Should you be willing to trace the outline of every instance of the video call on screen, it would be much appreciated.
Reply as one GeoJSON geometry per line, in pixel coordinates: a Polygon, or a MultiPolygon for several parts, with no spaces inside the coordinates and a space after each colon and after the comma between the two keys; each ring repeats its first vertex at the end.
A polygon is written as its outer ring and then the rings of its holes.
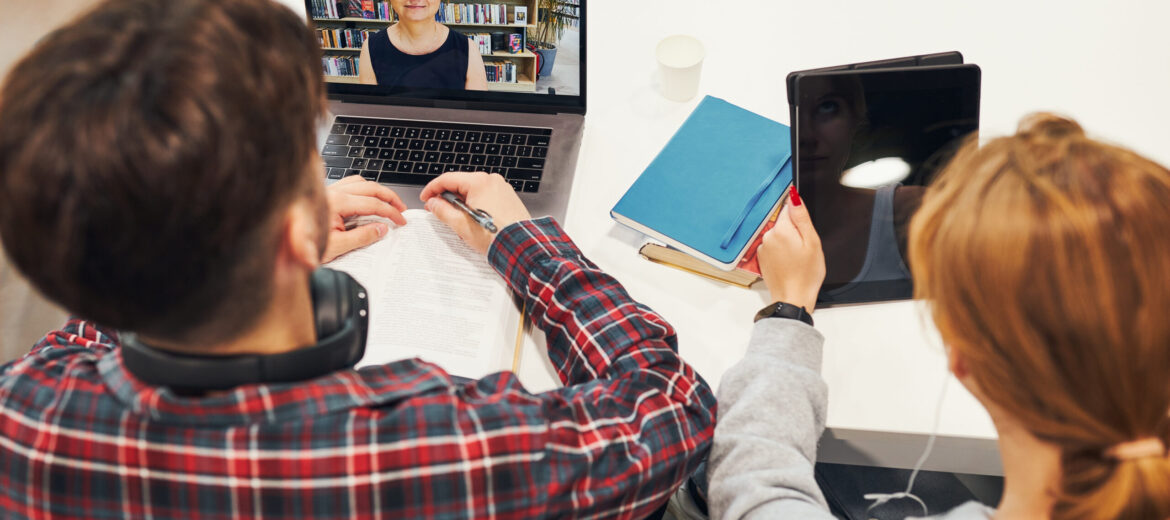
{"type": "Polygon", "coordinates": [[[585,0],[578,0],[556,8],[552,13],[538,9],[538,0],[501,0],[485,3],[429,2],[425,7],[401,0],[308,0],[308,7],[323,50],[322,66],[326,82],[458,91],[463,90],[572,96],[580,94],[580,6],[585,0]]]}

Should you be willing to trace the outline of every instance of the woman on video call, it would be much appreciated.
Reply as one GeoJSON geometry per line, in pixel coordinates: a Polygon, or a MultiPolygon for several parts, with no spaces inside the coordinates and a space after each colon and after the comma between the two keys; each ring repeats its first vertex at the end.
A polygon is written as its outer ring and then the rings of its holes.
{"type": "MultiPolygon", "coordinates": [[[[1087,138],[1077,122],[1044,113],[1024,118],[1015,136],[996,139],[982,146],[970,139],[929,189],[910,226],[909,253],[917,297],[926,301],[946,347],[951,373],[987,408],[996,428],[1006,484],[997,511],[972,501],[937,518],[953,519],[1170,519],[1170,319],[1170,234],[1170,171],[1128,150],[1087,138]]],[[[719,415],[708,471],[710,504],[714,518],[832,518],[814,477],[816,446],[826,424],[827,387],[819,374],[823,337],[811,326],[794,319],[768,318],[757,321],[745,358],[724,375],[718,393],[719,415]]],[[[789,205],[759,249],[760,265],[773,299],[812,309],[825,269],[820,241],[803,206],[789,205]]]]}
{"type": "Polygon", "coordinates": [[[363,44],[359,60],[359,79],[362,84],[423,88],[487,90],[486,73],[480,51],[469,38],[434,20],[441,3],[437,0],[390,0],[399,21],[386,29],[372,33],[363,44]]]}

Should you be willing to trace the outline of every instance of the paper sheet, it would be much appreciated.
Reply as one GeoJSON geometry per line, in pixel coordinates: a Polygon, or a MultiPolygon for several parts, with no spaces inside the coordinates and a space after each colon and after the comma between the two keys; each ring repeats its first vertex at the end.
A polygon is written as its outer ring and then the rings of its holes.
{"type": "Polygon", "coordinates": [[[371,296],[370,307],[371,316],[366,354],[357,367],[380,364],[413,357],[436,363],[452,374],[474,378],[511,368],[520,314],[511,301],[506,284],[481,255],[467,246],[449,228],[428,212],[421,210],[408,210],[404,214],[409,224],[390,231],[385,239],[366,248],[352,252],[332,262],[327,266],[348,272],[367,288],[371,296]]]}

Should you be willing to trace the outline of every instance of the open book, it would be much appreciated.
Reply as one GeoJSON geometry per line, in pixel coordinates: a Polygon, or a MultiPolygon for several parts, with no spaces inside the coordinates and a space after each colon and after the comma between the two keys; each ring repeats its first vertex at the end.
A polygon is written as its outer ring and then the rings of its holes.
{"type": "Polygon", "coordinates": [[[523,323],[522,313],[516,308],[506,283],[490,266],[485,258],[465,244],[451,229],[425,210],[413,209],[403,213],[409,224],[400,227],[386,221],[391,229],[383,239],[367,247],[347,253],[325,266],[347,272],[366,288],[370,296],[370,318],[366,352],[358,367],[374,365],[416,357],[439,365],[451,374],[476,379],[500,371],[515,371],[518,365],[523,323]]]}

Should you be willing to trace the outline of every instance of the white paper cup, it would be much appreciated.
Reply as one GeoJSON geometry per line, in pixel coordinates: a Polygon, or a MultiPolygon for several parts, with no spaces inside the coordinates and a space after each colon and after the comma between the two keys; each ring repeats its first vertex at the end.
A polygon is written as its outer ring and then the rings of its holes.
{"type": "Polygon", "coordinates": [[[685,35],[673,35],[662,40],[657,44],[656,52],[661,82],[661,94],[668,99],[676,101],[686,101],[697,95],[702,63],[705,56],[705,50],[701,42],[696,38],[685,35]]]}

